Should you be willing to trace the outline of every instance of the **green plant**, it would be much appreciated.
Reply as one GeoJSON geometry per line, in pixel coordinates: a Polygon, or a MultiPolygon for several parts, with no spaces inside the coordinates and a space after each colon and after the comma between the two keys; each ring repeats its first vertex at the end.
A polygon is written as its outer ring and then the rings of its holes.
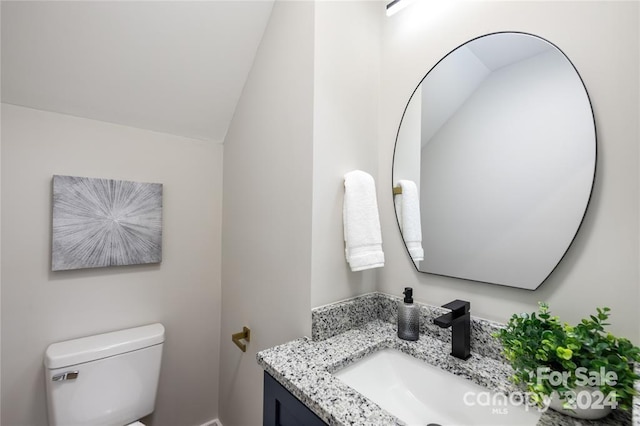
{"type": "Polygon", "coordinates": [[[640,349],[632,344],[628,339],[616,337],[605,331],[606,321],[609,317],[610,308],[597,308],[597,315],[591,315],[574,326],[561,323],[558,317],[550,314],[548,304],[539,302],[539,313],[513,315],[505,327],[494,334],[503,344],[503,353],[514,369],[513,382],[525,386],[532,400],[541,405],[555,390],[561,396],[580,385],[597,386],[604,395],[614,395],[617,408],[627,410],[631,407],[633,397],[636,393],[634,389],[634,381],[640,378],[634,371],[633,362],[640,362],[640,349]]]}

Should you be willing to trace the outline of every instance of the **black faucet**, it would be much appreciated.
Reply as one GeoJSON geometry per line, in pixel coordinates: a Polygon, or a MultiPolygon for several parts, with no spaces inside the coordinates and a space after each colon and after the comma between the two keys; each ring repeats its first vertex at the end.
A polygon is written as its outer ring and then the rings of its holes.
{"type": "Polygon", "coordinates": [[[444,308],[450,309],[452,311],[434,319],[434,324],[444,328],[452,327],[452,350],[451,355],[461,359],[466,360],[471,356],[470,349],[470,337],[471,333],[470,318],[470,302],[459,300],[455,300],[442,306],[444,308]]]}

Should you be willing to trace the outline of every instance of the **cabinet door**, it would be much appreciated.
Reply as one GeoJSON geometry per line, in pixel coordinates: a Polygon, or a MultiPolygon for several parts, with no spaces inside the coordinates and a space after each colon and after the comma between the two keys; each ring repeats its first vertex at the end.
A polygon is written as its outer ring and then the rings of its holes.
{"type": "Polygon", "coordinates": [[[266,371],[264,374],[264,399],[263,426],[327,426],[323,421],[272,377],[266,371]]]}

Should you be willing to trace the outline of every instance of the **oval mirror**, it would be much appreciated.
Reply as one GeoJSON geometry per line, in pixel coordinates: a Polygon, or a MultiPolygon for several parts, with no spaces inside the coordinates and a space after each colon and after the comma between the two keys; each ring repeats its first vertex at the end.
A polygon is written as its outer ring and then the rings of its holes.
{"type": "Polygon", "coordinates": [[[594,182],[596,159],[596,136],[593,112],[583,81],[569,59],[552,43],[531,34],[504,32],[481,36],[460,46],[441,59],[426,75],[414,91],[405,109],[397,135],[393,161],[394,202],[399,226],[408,252],[419,271],[429,273],[534,290],[551,274],[570,246],[583,220],[594,182]]]}

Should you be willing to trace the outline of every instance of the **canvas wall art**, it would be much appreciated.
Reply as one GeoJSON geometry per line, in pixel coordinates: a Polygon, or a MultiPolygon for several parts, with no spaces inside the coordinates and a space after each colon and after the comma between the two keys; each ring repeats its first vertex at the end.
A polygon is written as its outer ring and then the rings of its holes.
{"type": "Polygon", "coordinates": [[[139,264],[160,263],[162,256],[162,184],[70,176],[54,175],[53,180],[52,271],[139,264]]]}

